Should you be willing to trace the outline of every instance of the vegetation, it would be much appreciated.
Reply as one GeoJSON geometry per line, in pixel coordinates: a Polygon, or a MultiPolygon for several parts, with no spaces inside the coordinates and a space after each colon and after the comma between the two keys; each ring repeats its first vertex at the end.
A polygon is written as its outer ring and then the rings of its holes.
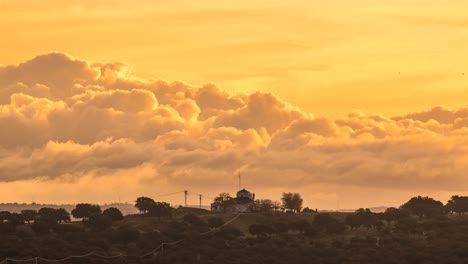
{"type": "MultiPolygon", "coordinates": [[[[468,233],[468,216],[463,216],[465,199],[455,195],[445,205],[431,198],[416,196],[398,208],[389,208],[383,213],[375,213],[363,207],[352,213],[323,212],[317,213],[313,210],[299,213],[285,213],[266,207],[257,212],[239,215],[215,213],[200,209],[182,208],[174,209],[166,203],[144,199],[136,200],[151,206],[140,209],[141,213],[120,218],[121,212],[114,208],[88,214],[78,214],[84,221],[70,222],[66,218],[67,212],[63,209],[42,208],[37,212],[24,210],[20,213],[0,211],[0,257],[24,259],[33,256],[56,259],[93,252],[105,256],[125,254],[124,261],[130,263],[335,263],[435,263],[468,263],[466,240],[468,233]],[[155,254],[146,255],[164,242],[178,242],[167,244],[155,254]]],[[[115,259],[99,259],[92,256],[87,260],[75,262],[115,263],[115,259]]],[[[75,213],[90,206],[77,205],[75,213]]],[[[286,209],[298,212],[298,207],[286,209]]]]}
{"type": "Polygon", "coordinates": [[[299,193],[283,193],[281,200],[282,200],[282,204],[284,208],[293,212],[297,212],[301,211],[303,202],[303,200],[300,195],[299,193]]]}
{"type": "Polygon", "coordinates": [[[101,213],[101,208],[97,205],[93,205],[85,203],[81,203],[76,205],[76,208],[71,211],[72,216],[76,218],[81,218],[86,219],[90,217],[92,215],[101,213]]]}

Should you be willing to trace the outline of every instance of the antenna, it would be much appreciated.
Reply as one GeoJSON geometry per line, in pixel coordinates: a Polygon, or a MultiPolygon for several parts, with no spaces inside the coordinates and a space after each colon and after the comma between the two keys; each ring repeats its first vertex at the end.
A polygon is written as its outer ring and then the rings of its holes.
{"type": "Polygon", "coordinates": [[[188,191],[186,190],[184,190],[185,200],[185,207],[187,207],[187,199],[188,191]]]}
{"type": "Polygon", "coordinates": [[[238,178],[239,190],[241,190],[241,178],[240,167],[238,173],[238,178]]]}

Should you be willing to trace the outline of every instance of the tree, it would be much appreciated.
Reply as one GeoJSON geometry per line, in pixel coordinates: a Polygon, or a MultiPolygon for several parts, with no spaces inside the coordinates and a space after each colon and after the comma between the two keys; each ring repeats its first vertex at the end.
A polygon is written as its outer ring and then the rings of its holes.
{"type": "Polygon", "coordinates": [[[293,212],[299,212],[302,208],[303,200],[300,195],[299,193],[283,193],[282,196],[281,200],[284,207],[285,208],[293,212]]]}
{"type": "Polygon", "coordinates": [[[455,195],[451,197],[451,198],[447,203],[447,205],[446,205],[450,213],[457,213],[460,215],[464,215],[465,212],[468,212],[468,196],[461,196],[455,195]]]}
{"type": "Polygon", "coordinates": [[[398,208],[390,207],[389,209],[388,207],[384,213],[384,219],[390,223],[391,222],[398,221],[405,218],[409,217],[409,212],[398,208]]]}
{"type": "Polygon", "coordinates": [[[11,214],[9,211],[0,211],[0,222],[4,222],[7,221],[7,220],[11,214]]]}
{"type": "Polygon", "coordinates": [[[81,218],[86,219],[90,217],[91,215],[95,214],[99,214],[101,213],[101,209],[98,205],[94,205],[86,203],[79,203],[81,204],[77,204],[75,208],[71,212],[72,216],[76,218],[81,218]]]}
{"type": "Polygon", "coordinates": [[[21,214],[15,213],[11,213],[7,221],[9,223],[15,226],[24,225],[24,216],[21,214]]]}
{"type": "Polygon", "coordinates": [[[35,222],[39,222],[37,221],[40,220],[40,222],[49,224],[49,226],[55,225],[57,224],[59,220],[58,219],[56,210],[54,208],[42,207],[38,212],[39,217],[38,218],[35,222]]]}
{"type": "Polygon", "coordinates": [[[304,213],[315,213],[316,211],[312,209],[311,209],[308,207],[305,208],[301,211],[304,213]]]}
{"type": "Polygon", "coordinates": [[[36,210],[35,210],[25,209],[27,210],[22,210],[21,213],[23,216],[25,221],[29,223],[32,221],[34,221],[38,216],[38,214],[36,210]]]}
{"type": "Polygon", "coordinates": [[[368,209],[366,208],[367,209],[360,208],[353,214],[348,214],[345,220],[345,223],[352,227],[350,228],[364,226],[370,228],[368,227],[376,226],[378,225],[380,221],[377,216],[368,209]]]}
{"type": "Polygon", "coordinates": [[[112,207],[109,208],[103,211],[103,215],[105,215],[109,217],[112,221],[120,221],[124,219],[122,212],[119,209],[112,207]]]}
{"type": "Polygon", "coordinates": [[[104,230],[108,228],[112,225],[112,221],[110,217],[107,216],[100,213],[95,213],[91,215],[90,215],[86,221],[84,222],[87,226],[96,231],[100,231],[104,230]]]}
{"type": "Polygon", "coordinates": [[[147,197],[138,197],[135,202],[135,206],[138,210],[144,214],[146,214],[155,203],[156,202],[152,199],[147,197]]]}
{"type": "Polygon", "coordinates": [[[164,202],[156,202],[148,209],[149,211],[149,215],[152,216],[158,217],[158,220],[160,223],[161,217],[166,216],[170,216],[172,212],[173,209],[168,203],[164,202]]]}
{"type": "Polygon", "coordinates": [[[334,218],[328,213],[318,213],[314,218],[313,224],[319,227],[325,227],[330,224],[338,221],[334,218]]]}
{"type": "Polygon", "coordinates": [[[434,198],[418,196],[412,198],[406,203],[400,206],[400,208],[406,210],[412,214],[419,216],[420,218],[444,213],[443,212],[443,204],[439,201],[432,199],[434,198]]]}
{"type": "Polygon", "coordinates": [[[258,211],[263,212],[271,212],[273,209],[273,201],[269,199],[259,199],[261,200],[256,200],[256,203],[258,211]]]}
{"type": "Polygon", "coordinates": [[[71,220],[70,215],[65,209],[61,208],[55,210],[56,216],[56,218],[59,223],[64,222],[70,222],[71,220]]]}
{"type": "Polygon", "coordinates": [[[272,207],[273,211],[276,211],[274,212],[281,210],[282,206],[280,202],[278,201],[273,201],[272,203],[272,207]]]}
{"type": "Polygon", "coordinates": [[[42,219],[38,218],[31,226],[31,228],[35,233],[40,234],[45,234],[49,233],[51,228],[51,224],[47,221],[43,221],[42,219]]]}
{"type": "Polygon", "coordinates": [[[223,211],[226,212],[226,209],[235,205],[236,203],[235,199],[231,197],[229,193],[221,193],[216,197],[214,198],[214,202],[217,203],[218,203],[223,207],[223,211]]]}

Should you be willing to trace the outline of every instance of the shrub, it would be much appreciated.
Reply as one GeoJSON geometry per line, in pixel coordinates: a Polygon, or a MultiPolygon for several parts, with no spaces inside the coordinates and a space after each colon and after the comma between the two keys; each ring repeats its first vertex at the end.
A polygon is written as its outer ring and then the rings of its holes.
{"type": "Polygon", "coordinates": [[[121,226],[118,231],[120,239],[125,243],[136,242],[138,239],[140,235],[139,231],[135,228],[131,226],[121,226]]]}
{"type": "Polygon", "coordinates": [[[100,214],[93,214],[84,222],[86,226],[90,227],[91,229],[96,231],[100,231],[104,230],[108,228],[112,225],[112,219],[107,216],[100,214]]]}
{"type": "Polygon", "coordinates": [[[119,209],[112,207],[105,210],[104,210],[102,214],[108,217],[113,221],[120,221],[124,219],[124,217],[122,213],[119,209]]]}
{"type": "Polygon", "coordinates": [[[41,235],[49,233],[51,229],[52,225],[47,221],[36,220],[31,226],[32,230],[37,234],[41,235]]]}
{"type": "Polygon", "coordinates": [[[224,223],[223,219],[219,217],[213,217],[208,219],[208,225],[212,228],[216,228],[222,226],[224,223]]]}
{"type": "Polygon", "coordinates": [[[249,226],[249,233],[253,235],[260,236],[261,236],[274,233],[275,230],[270,226],[263,224],[253,224],[249,226]]]}

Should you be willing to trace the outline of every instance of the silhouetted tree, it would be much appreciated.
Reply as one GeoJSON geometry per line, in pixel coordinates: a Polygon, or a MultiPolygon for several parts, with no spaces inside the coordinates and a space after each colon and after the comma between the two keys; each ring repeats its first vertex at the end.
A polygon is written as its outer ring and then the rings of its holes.
{"type": "Polygon", "coordinates": [[[389,222],[399,221],[400,220],[409,217],[409,212],[405,210],[397,208],[391,207],[389,208],[387,208],[383,215],[384,219],[389,222]]]}
{"type": "Polygon", "coordinates": [[[267,212],[271,212],[273,209],[273,201],[269,199],[260,199],[255,201],[256,206],[256,210],[254,211],[267,212]]]}
{"type": "Polygon", "coordinates": [[[37,218],[35,222],[39,221],[44,223],[48,223],[50,227],[57,224],[59,222],[59,218],[56,209],[52,208],[45,207],[40,209],[39,209],[38,213],[39,217],[37,218]]]}
{"type": "Polygon", "coordinates": [[[311,209],[308,207],[305,208],[301,211],[304,213],[315,213],[316,211],[311,209]]]}
{"type": "Polygon", "coordinates": [[[449,211],[450,212],[457,213],[460,215],[464,215],[465,212],[468,212],[468,196],[461,196],[455,195],[451,197],[451,198],[447,203],[447,205],[446,205],[449,211]]]}
{"type": "Polygon", "coordinates": [[[11,214],[9,211],[0,211],[0,222],[4,222],[7,221],[7,220],[11,214]]]}
{"type": "Polygon", "coordinates": [[[85,225],[96,231],[101,231],[111,227],[112,223],[112,222],[111,218],[105,215],[98,213],[96,213],[91,215],[85,220],[84,221],[85,225]]]}
{"type": "Polygon", "coordinates": [[[36,210],[26,209],[27,210],[22,210],[21,213],[23,216],[25,221],[29,223],[32,221],[34,221],[38,216],[38,212],[36,210]]]}
{"type": "Polygon", "coordinates": [[[10,223],[15,226],[24,225],[25,219],[24,221],[24,216],[21,214],[15,213],[11,213],[7,220],[8,223],[10,223]]]}
{"type": "Polygon", "coordinates": [[[152,216],[158,217],[158,220],[160,223],[161,217],[167,216],[170,216],[172,212],[173,208],[168,203],[164,202],[156,202],[148,209],[149,211],[149,215],[152,216]]]}
{"type": "Polygon", "coordinates": [[[103,215],[105,215],[109,217],[113,221],[120,221],[124,219],[122,212],[117,208],[112,207],[103,211],[103,215]]]}
{"type": "Polygon", "coordinates": [[[333,218],[330,213],[318,213],[314,218],[313,224],[321,227],[337,221],[337,219],[333,218]]]}
{"type": "Polygon", "coordinates": [[[72,216],[76,218],[81,218],[86,219],[90,217],[91,215],[95,214],[99,214],[101,213],[101,209],[98,205],[94,205],[86,203],[79,203],[81,204],[77,204],[75,208],[71,212],[72,216]]]}
{"type": "Polygon", "coordinates": [[[216,197],[214,198],[214,202],[217,203],[218,203],[223,207],[223,211],[226,212],[226,209],[235,205],[236,203],[235,199],[232,197],[231,197],[229,193],[221,193],[216,197]]]}
{"type": "Polygon", "coordinates": [[[65,209],[61,208],[55,210],[56,216],[59,223],[64,222],[70,222],[71,220],[70,215],[65,209]]]}
{"type": "Polygon", "coordinates": [[[45,221],[42,219],[38,218],[33,224],[32,222],[31,228],[35,233],[41,235],[49,233],[52,226],[50,222],[49,221],[45,221]]]}
{"type": "Polygon", "coordinates": [[[299,193],[283,193],[281,198],[283,207],[286,209],[290,210],[293,212],[299,212],[302,208],[303,200],[300,195],[299,193]]]}
{"type": "Polygon", "coordinates": [[[421,218],[425,216],[441,214],[443,213],[443,204],[439,201],[432,199],[434,198],[418,196],[410,199],[407,203],[403,204],[400,208],[408,211],[412,214],[419,216],[421,218]]]}
{"type": "Polygon", "coordinates": [[[359,208],[354,214],[350,214],[346,216],[345,223],[352,227],[350,228],[363,226],[366,227],[370,227],[379,225],[380,221],[378,217],[368,209],[366,208],[367,209],[359,208]]]}
{"type": "Polygon", "coordinates": [[[144,214],[146,214],[155,203],[156,202],[152,199],[147,197],[138,197],[135,202],[135,206],[138,210],[144,214]]]}

